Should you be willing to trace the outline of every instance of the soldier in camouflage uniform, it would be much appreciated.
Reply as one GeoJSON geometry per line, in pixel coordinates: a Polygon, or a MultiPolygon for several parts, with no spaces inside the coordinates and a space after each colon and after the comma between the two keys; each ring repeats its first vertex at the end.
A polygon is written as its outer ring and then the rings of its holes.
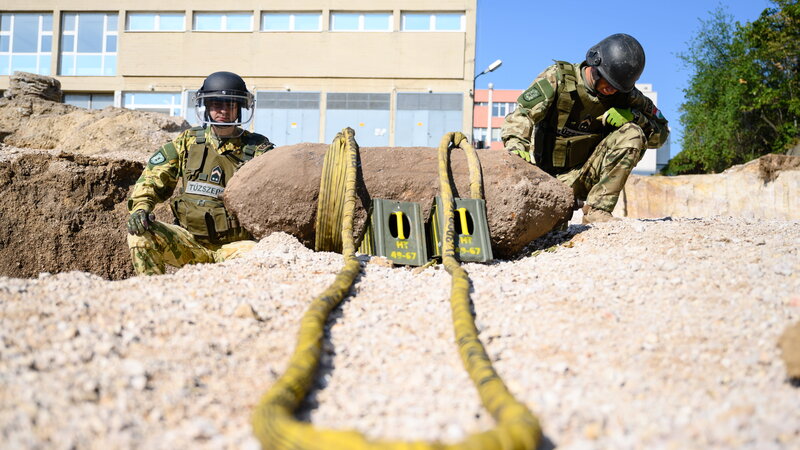
{"type": "Polygon", "coordinates": [[[238,222],[235,216],[226,210],[221,198],[225,186],[235,172],[249,160],[274,147],[265,136],[246,131],[240,127],[250,121],[254,105],[253,97],[242,78],[230,72],[216,72],[206,78],[195,99],[195,108],[203,125],[185,131],[172,141],[164,145],[151,156],[128,201],[128,209],[131,213],[127,224],[128,240],[132,261],[137,274],[164,274],[166,264],[178,267],[188,264],[218,262],[238,256],[255,245],[250,235],[238,222]],[[156,221],[152,212],[156,204],[168,200],[179,183],[179,193],[170,204],[176,220],[174,225],[156,221]]]}
{"type": "Polygon", "coordinates": [[[625,34],[616,34],[608,37],[589,49],[584,62],[577,64],[558,61],[539,75],[527,90],[519,96],[517,109],[506,117],[502,130],[502,139],[507,150],[535,164],[571,187],[577,199],[585,201],[584,223],[615,220],[611,214],[628,177],[634,167],[641,159],[646,148],[658,148],[666,141],[669,132],[667,121],[653,103],[633,86],[643,71],[645,60],[644,50],[635,38],[625,34]]]}

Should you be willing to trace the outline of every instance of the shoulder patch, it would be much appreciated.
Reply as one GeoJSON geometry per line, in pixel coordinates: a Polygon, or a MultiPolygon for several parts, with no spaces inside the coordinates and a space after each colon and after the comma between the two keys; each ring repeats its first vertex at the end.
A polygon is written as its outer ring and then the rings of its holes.
{"type": "Polygon", "coordinates": [[[521,105],[530,107],[528,106],[538,103],[545,98],[536,85],[534,85],[527,90],[522,93],[518,100],[521,105]]]}
{"type": "Polygon", "coordinates": [[[531,85],[528,89],[521,94],[518,99],[518,103],[525,108],[530,108],[552,97],[554,91],[549,82],[545,79],[540,79],[540,80],[531,85]]]}
{"type": "Polygon", "coordinates": [[[159,150],[154,153],[150,158],[148,161],[149,165],[156,166],[154,165],[159,165],[164,163],[168,160],[167,159],[160,148],[159,150]]]}

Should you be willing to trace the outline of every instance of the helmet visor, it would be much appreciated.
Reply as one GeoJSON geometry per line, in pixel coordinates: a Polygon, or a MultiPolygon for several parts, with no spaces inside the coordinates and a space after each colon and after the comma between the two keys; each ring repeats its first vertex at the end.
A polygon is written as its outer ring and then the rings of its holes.
{"type": "Polygon", "coordinates": [[[232,126],[241,126],[247,124],[252,120],[254,111],[254,102],[253,95],[248,92],[232,91],[217,91],[215,92],[198,92],[195,96],[194,106],[197,118],[203,125],[232,126]]]}

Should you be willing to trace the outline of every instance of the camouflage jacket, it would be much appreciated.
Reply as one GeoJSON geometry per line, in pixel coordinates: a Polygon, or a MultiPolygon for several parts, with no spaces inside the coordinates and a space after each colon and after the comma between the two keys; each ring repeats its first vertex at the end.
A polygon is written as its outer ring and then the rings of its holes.
{"type": "MultiPolygon", "coordinates": [[[[189,149],[197,140],[194,128],[183,132],[172,141],[159,148],[149,159],[146,167],[136,183],[127,205],[130,212],[140,209],[152,211],[156,204],[167,200],[172,194],[178,182],[183,176],[186,169],[189,149]]],[[[210,126],[205,131],[206,145],[209,151],[215,151],[220,154],[228,154],[241,160],[244,147],[248,145],[255,147],[255,157],[275,147],[267,138],[259,134],[245,131],[240,137],[220,140],[213,133],[210,126]]]]}
{"type": "MultiPolygon", "coordinates": [[[[516,110],[506,116],[501,132],[501,137],[507,150],[520,149],[534,153],[531,144],[535,126],[544,120],[552,110],[557,108],[559,87],[558,65],[554,64],[545,69],[533,82],[529,88],[520,96],[516,110]]],[[[642,92],[635,88],[629,94],[619,93],[612,96],[615,104],[630,108],[635,114],[635,123],[639,125],[645,133],[648,148],[658,148],[666,142],[669,133],[668,122],[650,99],[645,96],[642,92]]],[[[594,92],[587,87],[587,95],[597,102],[602,101],[594,92]]],[[[581,72],[580,83],[587,85],[582,75],[584,65],[580,64],[581,72]]],[[[575,102],[576,107],[581,102],[575,102]]]]}

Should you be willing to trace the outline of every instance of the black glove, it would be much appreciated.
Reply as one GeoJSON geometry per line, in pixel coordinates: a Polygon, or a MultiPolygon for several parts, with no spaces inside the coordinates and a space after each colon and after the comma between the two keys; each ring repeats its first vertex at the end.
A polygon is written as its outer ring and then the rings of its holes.
{"type": "Polygon", "coordinates": [[[134,235],[142,235],[145,231],[149,230],[152,224],[155,220],[155,215],[151,212],[142,209],[138,209],[131,214],[127,222],[128,233],[134,235]]]}

